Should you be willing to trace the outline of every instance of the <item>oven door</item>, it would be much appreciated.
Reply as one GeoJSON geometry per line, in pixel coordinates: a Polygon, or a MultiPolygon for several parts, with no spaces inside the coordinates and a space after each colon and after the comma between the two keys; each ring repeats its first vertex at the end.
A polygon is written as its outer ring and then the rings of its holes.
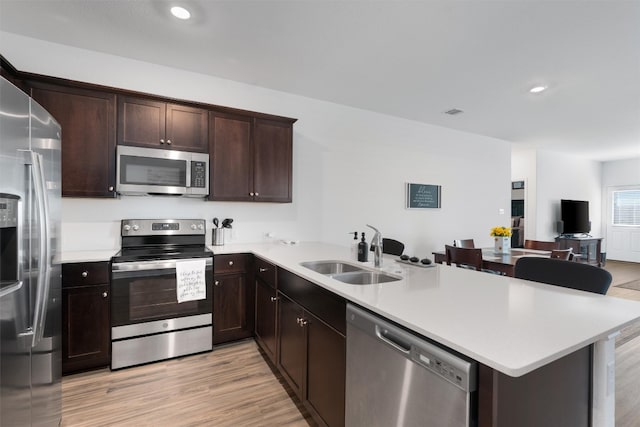
{"type": "Polygon", "coordinates": [[[111,292],[111,323],[112,327],[192,316],[212,313],[213,258],[207,258],[205,271],[206,285],[206,299],[178,303],[176,288],[176,261],[190,261],[194,259],[166,260],[116,263],[112,263],[111,292]]]}

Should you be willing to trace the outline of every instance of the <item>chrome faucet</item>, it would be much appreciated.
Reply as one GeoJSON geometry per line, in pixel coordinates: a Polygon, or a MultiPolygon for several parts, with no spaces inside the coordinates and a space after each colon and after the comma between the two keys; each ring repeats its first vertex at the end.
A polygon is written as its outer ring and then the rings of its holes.
{"type": "Polygon", "coordinates": [[[379,230],[372,226],[367,224],[367,227],[373,229],[375,233],[370,244],[374,246],[374,266],[378,268],[382,266],[382,256],[383,250],[382,246],[383,244],[382,240],[382,236],[379,230]]]}

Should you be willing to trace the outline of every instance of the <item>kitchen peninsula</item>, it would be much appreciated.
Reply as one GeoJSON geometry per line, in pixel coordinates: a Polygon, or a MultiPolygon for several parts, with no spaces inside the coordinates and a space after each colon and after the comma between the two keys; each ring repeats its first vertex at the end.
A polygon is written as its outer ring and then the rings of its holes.
{"type": "MultiPolygon", "coordinates": [[[[402,277],[401,281],[370,285],[351,285],[340,282],[301,266],[301,262],[324,260],[349,260],[348,248],[321,243],[301,243],[296,245],[270,244],[212,246],[214,253],[251,253],[374,313],[477,361],[482,365],[479,374],[479,425],[500,421],[500,400],[510,396],[499,395],[498,384],[507,389],[506,382],[549,369],[554,370],[554,365],[584,352],[593,361],[584,373],[586,383],[592,382],[591,411],[592,426],[613,426],[614,396],[613,388],[614,360],[614,338],[620,329],[640,320],[640,303],[505,277],[440,265],[429,268],[406,266],[394,261],[393,257],[386,258],[382,270],[402,277]]],[[[542,382],[537,385],[556,387],[564,382],[562,367],[558,365],[551,383],[542,382]]],[[[550,390],[536,390],[543,394],[553,395],[550,390]]]]}

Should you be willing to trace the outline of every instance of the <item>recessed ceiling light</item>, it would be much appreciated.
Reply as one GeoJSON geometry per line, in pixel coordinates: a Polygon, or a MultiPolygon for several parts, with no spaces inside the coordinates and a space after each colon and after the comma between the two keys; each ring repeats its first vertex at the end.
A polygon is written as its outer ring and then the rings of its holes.
{"type": "Polygon", "coordinates": [[[180,19],[185,20],[189,19],[191,17],[191,13],[186,9],[182,7],[178,6],[173,6],[175,7],[171,7],[170,11],[175,17],[180,19]]]}
{"type": "Polygon", "coordinates": [[[535,94],[540,93],[546,90],[547,88],[547,86],[535,86],[529,90],[530,93],[534,93],[535,94]]]}

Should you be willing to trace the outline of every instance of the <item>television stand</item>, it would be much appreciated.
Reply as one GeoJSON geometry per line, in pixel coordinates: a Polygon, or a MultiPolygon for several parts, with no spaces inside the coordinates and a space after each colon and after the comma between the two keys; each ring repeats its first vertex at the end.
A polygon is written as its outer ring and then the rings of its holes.
{"type": "Polygon", "coordinates": [[[576,261],[596,265],[601,268],[602,264],[601,253],[601,243],[604,238],[600,238],[588,236],[578,236],[561,235],[555,238],[555,240],[558,244],[560,249],[572,249],[574,254],[578,254],[581,256],[575,257],[576,261]]]}

